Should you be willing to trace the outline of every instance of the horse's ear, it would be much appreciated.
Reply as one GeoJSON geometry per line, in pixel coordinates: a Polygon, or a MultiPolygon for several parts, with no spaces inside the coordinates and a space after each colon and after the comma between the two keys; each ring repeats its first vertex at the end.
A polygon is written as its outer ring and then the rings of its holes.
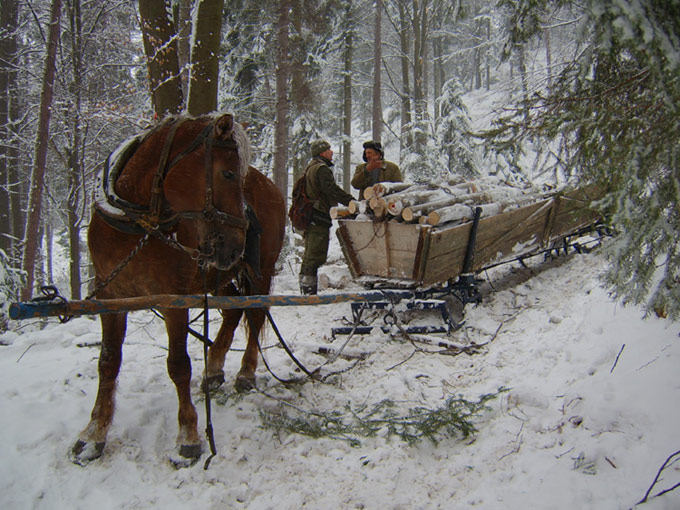
{"type": "Polygon", "coordinates": [[[233,128],[233,118],[231,114],[225,114],[217,119],[214,125],[214,130],[215,138],[224,139],[230,136],[233,128]]]}

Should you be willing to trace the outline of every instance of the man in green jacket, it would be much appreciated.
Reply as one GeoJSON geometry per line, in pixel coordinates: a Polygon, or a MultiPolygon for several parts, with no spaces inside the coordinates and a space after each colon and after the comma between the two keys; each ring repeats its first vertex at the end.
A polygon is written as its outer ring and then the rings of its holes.
{"type": "Polygon", "coordinates": [[[380,142],[374,141],[368,141],[363,144],[363,159],[365,163],[358,165],[352,178],[351,183],[354,188],[359,190],[359,200],[364,199],[363,193],[365,189],[379,182],[401,182],[403,181],[399,167],[395,163],[384,160],[384,151],[380,142]]]}
{"type": "Polygon", "coordinates": [[[306,178],[305,184],[308,197],[313,201],[313,210],[311,223],[304,232],[305,249],[300,270],[299,281],[301,293],[306,294],[317,294],[317,269],[326,262],[328,251],[331,225],[330,208],[340,203],[347,205],[354,198],[337,185],[331,169],[333,154],[330,144],[324,140],[316,140],[310,145],[311,159],[305,170],[306,178]]]}

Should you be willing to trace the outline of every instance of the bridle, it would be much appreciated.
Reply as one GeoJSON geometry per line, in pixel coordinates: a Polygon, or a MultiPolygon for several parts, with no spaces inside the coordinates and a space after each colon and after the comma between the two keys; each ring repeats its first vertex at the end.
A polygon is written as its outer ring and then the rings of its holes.
{"type": "MultiPolygon", "coordinates": [[[[205,263],[205,259],[214,253],[214,248],[209,252],[203,252],[199,249],[186,246],[161,230],[160,225],[176,224],[180,219],[199,220],[220,224],[246,231],[248,224],[246,218],[245,203],[243,209],[243,217],[239,217],[220,210],[214,205],[214,188],[212,166],[213,158],[212,149],[216,147],[224,149],[238,151],[238,143],[232,139],[223,140],[215,139],[214,134],[215,123],[209,123],[189,145],[169,162],[169,156],[175,135],[182,122],[176,122],[170,129],[165,139],[158,167],[153,180],[150,204],[148,211],[125,210],[125,214],[149,234],[186,253],[201,265],[205,263]],[[194,152],[204,145],[204,167],[206,180],[204,208],[200,210],[190,211],[172,211],[167,215],[167,211],[163,211],[163,183],[171,169],[186,157],[194,152]]],[[[220,242],[219,235],[217,239],[212,241],[220,242]]]]}

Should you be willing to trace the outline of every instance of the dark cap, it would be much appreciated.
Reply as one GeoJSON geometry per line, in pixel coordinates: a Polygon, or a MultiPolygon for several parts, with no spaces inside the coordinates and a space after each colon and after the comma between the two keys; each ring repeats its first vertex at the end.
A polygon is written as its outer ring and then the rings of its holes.
{"type": "Polygon", "coordinates": [[[331,148],[331,145],[325,140],[320,139],[312,142],[310,146],[310,151],[312,158],[322,153],[331,148]]]}
{"type": "Polygon", "coordinates": [[[382,159],[383,157],[384,159],[384,150],[381,143],[380,142],[371,140],[363,143],[363,150],[364,148],[363,156],[363,160],[367,162],[367,159],[365,153],[366,149],[372,149],[380,153],[382,159]]]}

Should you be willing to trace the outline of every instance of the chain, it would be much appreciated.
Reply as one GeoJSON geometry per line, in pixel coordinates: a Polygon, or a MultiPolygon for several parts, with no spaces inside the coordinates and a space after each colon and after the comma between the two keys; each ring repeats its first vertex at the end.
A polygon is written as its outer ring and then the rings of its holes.
{"type": "Polygon", "coordinates": [[[130,254],[108,275],[106,279],[100,282],[95,288],[86,298],[87,301],[91,299],[104,288],[120,273],[133,257],[137,254],[150,238],[150,234],[147,232],[140,240],[130,254]]]}

